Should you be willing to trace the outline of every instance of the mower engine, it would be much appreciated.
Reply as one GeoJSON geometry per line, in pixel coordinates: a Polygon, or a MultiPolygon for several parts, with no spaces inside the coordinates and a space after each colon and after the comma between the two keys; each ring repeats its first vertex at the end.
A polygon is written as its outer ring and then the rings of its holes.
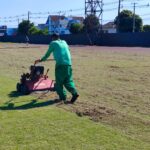
{"type": "Polygon", "coordinates": [[[47,90],[54,91],[54,80],[49,79],[47,75],[49,70],[49,68],[47,71],[45,75],[44,74],[44,67],[42,66],[31,66],[30,69],[30,73],[28,73],[21,75],[20,83],[19,84],[18,82],[16,87],[18,92],[21,92],[23,94],[28,94],[34,91],[42,91],[47,90]]]}

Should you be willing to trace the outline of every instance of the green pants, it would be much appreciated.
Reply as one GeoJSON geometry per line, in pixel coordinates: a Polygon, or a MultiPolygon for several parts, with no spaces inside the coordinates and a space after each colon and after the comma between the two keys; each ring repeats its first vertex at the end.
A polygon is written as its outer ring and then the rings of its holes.
{"type": "Polygon", "coordinates": [[[62,66],[56,66],[55,71],[56,85],[55,89],[56,87],[57,94],[58,94],[60,99],[65,101],[67,96],[66,91],[64,90],[64,86],[72,95],[77,94],[77,89],[76,91],[75,85],[73,81],[72,74],[72,67],[70,66],[64,65],[60,65],[62,66]]]}

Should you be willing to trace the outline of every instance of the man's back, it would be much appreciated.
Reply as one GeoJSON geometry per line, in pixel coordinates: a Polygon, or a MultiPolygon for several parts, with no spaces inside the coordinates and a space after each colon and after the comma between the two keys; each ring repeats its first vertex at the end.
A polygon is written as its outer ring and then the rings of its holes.
{"type": "Polygon", "coordinates": [[[55,40],[57,41],[52,41],[50,44],[50,48],[54,49],[53,50],[53,54],[54,58],[56,61],[56,65],[72,65],[70,51],[68,44],[63,40],[55,40]]]}

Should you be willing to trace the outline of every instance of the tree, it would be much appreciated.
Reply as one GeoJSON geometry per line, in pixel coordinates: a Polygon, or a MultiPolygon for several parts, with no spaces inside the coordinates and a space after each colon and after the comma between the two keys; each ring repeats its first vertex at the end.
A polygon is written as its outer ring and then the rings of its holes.
{"type": "Polygon", "coordinates": [[[32,26],[29,30],[29,35],[48,35],[48,29],[41,30],[34,26],[32,26]]]}
{"type": "Polygon", "coordinates": [[[84,30],[87,32],[91,32],[98,31],[100,26],[99,20],[95,15],[91,14],[92,15],[89,15],[85,18],[84,23],[84,30]]]}
{"type": "Polygon", "coordinates": [[[49,31],[48,28],[44,28],[46,29],[42,30],[44,36],[45,35],[49,35],[49,31]]]}
{"type": "Polygon", "coordinates": [[[19,25],[18,30],[18,34],[23,35],[48,35],[48,29],[46,28],[43,30],[41,30],[36,27],[35,27],[33,23],[29,23],[31,22],[27,20],[22,21],[19,25]]]}
{"type": "Polygon", "coordinates": [[[70,27],[70,29],[69,29],[72,34],[76,34],[81,32],[83,28],[83,25],[79,23],[72,23],[70,27]]]}
{"type": "Polygon", "coordinates": [[[18,34],[24,35],[28,35],[29,34],[29,30],[35,25],[33,23],[29,23],[31,22],[27,20],[23,20],[19,25],[18,30],[18,34]]]}
{"type": "MultiPolygon", "coordinates": [[[[119,16],[116,17],[114,23],[115,21],[116,26],[117,24],[118,18],[119,20],[119,24],[118,28],[119,32],[132,32],[133,30],[133,17],[134,13],[133,15],[132,11],[127,10],[123,10],[119,15],[119,16]]],[[[135,32],[141,32],[142,30],[143,22],[140,16],[136,14],[135,15],[135,32]]]]}
{"type": "Polygon", "coordinates": [[[34,26],[32,26],[29,30],[29,35],[37,35],[39,33],[39,29],[38,29],[34,26]]]}
{"type": "Polygon", "coordinates": [[[150,25],[144,25],[143,28],[143,32],[150,32],[150,25]]]}

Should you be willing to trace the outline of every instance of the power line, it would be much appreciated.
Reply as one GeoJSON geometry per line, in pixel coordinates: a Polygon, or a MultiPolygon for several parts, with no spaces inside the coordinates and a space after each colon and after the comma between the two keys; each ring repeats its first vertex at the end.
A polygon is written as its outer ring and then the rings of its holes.
{"type": "MultiPolygon", "coordinates": [[[[30,12],[13,16],[3,17],[0,18],[0,23],[4,22],[7,23],[15,22],[19,24],[20,21],[23,20],[38,20],[47,19],[48,15],[58,14],[58,16],[60,12],[66,16],[78,15],[79,16],[84,16],[84,9],[86,8],[76,8],[78,9],[73,9],[57,11],[38,12],[30,12]]],[[[104,4],[102,0],[102,13],[112,12],[118,10],[118,14],[120,12],[119,9],[121,10],[123,7],[123,9],[128,8],[133,8],[133,4],[131,5],[132,0],[114,0],[116,1],[110,2],[104,2],[104,4]],[[112,6],[111,8],[107,7],[111,5],[112,6]],[[119,1],[120,1],[120,5],[119,5],[119,1]],[[118,7],[117,5],[118,3],[118,7]],[[120,6],[120,9],[119,7],[120,6]]],[[[138,9],[144,8],[148,8],[150,5],[148,4],[137,4],[135,7],[136,11],[138,9]]],[[[148,16],[150,15],[149,13],[147,14],[138,14],[141,16],[148,16]]],[[[101,18],[101,19],[101,22],[106,21],[101,18]]],[[[141,2],[144,0],[141,0],[137,2],[141,2]]],[[[98,1],[96,0],[91,0],[94,1],[98,1]]]]}
{"type": "Polygon", "coordinates": [[[28,11],[28,13],[27,14],[23,14],[14,16],[2,17],[0,17],[0,19],[5,19],[16,18],[25,17],[26,15],[27,18],[31,16],[32,15],[42,15],[53,14],[57,14],[61,12],[62,13],[66,13],[64,12],[68,13],[66,12],[72,12],[81,11],[82,10],[83,12],[84,8],[79,8],[77,9],[63,10],[55,12],[35,12],[37,13],[28,11]]]}
{"type": "MultiPolygon", "coordinates": [[[[150,5],[149,2],[148,4],[142,5],[136,5],[136,8],[140,8],[138,9],[143,8],[147,7],[147,9],[150,5]]],[[[131,5],[123,5],[123,7],[130,8],[134,7],[131,5]]],[[[132,2],[132,4],[133,4],[133,3],[132,2]]]]}
{"type": "Polygon", "coordinates": [[[119,9],[116,7],[108,9],[104,9],[104,12],[108,12],[113,11],[119,9]]]}
{"type": "Polygon", "coordinates": [[[145,14],[139,15],[142,16],[149,16],[150,14],[150,13],[145,14]]]}
{"type": "Polygon", "coordinates": [[[118,1],[113,1],[115,2],[110,2],[104,3],[104,6],[106,6],[114,4],[118,4],[118,1]]]}

